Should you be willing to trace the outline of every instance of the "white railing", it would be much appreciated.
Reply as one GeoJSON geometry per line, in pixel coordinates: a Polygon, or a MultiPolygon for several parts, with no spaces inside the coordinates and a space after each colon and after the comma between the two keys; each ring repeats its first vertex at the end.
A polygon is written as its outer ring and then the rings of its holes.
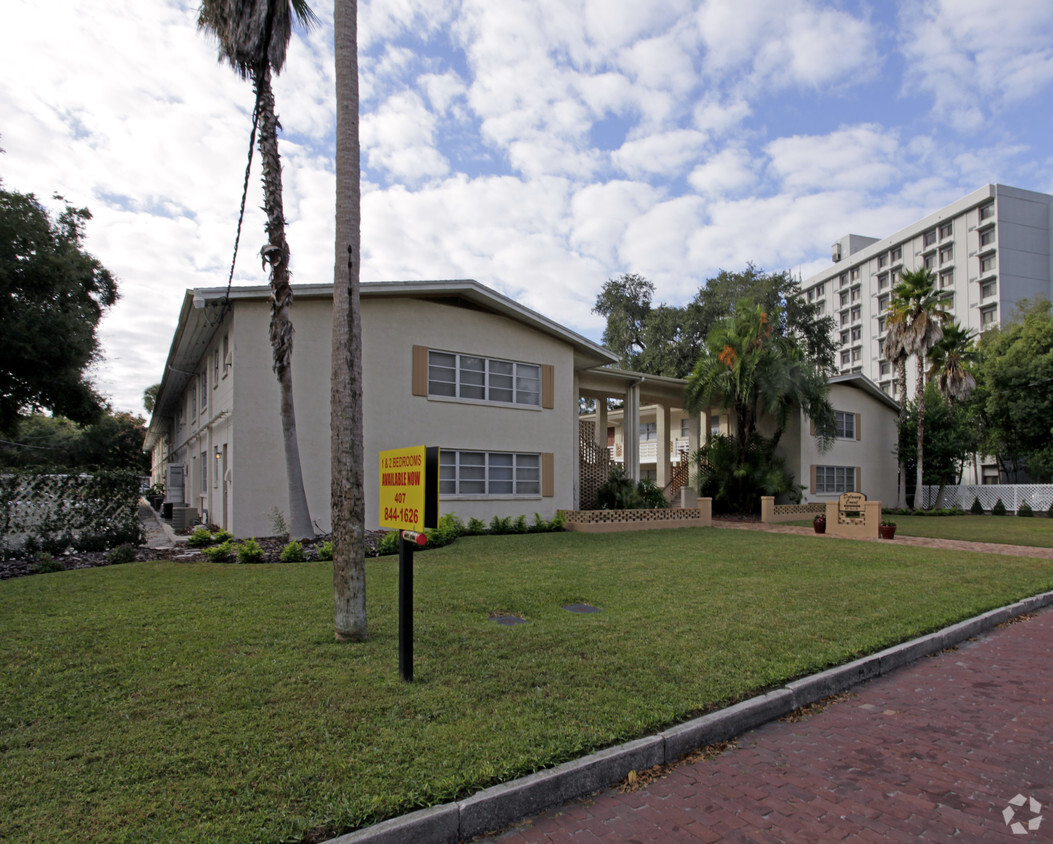
{"type": "MultiPolygon", "coordinates": [[[[657,463],[657,442],[653,440],[641,440],[639,444],[639,462],[642,464],[657,463]]],[[[687,453],[689,449],[687,437],[678,437],[670,441],[670,462],[677,465],[681,459],[681,453],[687,453]]],[[[624,462],[623,443],[618,443],[613,446],[608,446],[611,460],[615,462],[624,462]]]]}
{"type": "Polygon", "coordinates": [[[934,499],[939,493],[939,486],[923,486],[925,508],[949,509],[957,507],[967,510],[972,506],[974,499],[978,499],[985,510],[989,512],[1000,498],[1007,511],[1016,512],[1021,504],[1027,502],[1034,512],[1046,512],[1053,501],[1053,484],[1000,484],[996,485],[946,485],[938,502],[934,499]]]}

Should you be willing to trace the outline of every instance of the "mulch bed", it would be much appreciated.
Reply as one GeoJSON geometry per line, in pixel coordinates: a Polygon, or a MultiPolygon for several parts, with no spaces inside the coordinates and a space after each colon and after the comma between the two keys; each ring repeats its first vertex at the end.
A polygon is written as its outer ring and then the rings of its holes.
{"type": "MultiPolygon", "coordinates": [[[[135,561],[172,560],[179,562],[203,562],[207,559],[200,550],[181,544],[173,548],[150,548],[143,546],[136,549],[135,561]]],[[[84,552],[72,551],[54,557],[61,562],[65,570],[85,569],[110,565],[108,551],[98,552],[84,552]]],[[[37,560],[5,559],[0,561],[0,580],[34,574],[38,564],[37,560]]],[[[264,551],[263,563],[279,563],[281,552],[287,543],[284,539],[276,537],[256,538],[264,551]]],[[[317,560],[316,546],[332,538],[327,535],[300,542],[309,561],[317,560]]],[[[387,531],[366,531],[367,556],[375,556],[375,548],[380,539],[387,531]]]]}

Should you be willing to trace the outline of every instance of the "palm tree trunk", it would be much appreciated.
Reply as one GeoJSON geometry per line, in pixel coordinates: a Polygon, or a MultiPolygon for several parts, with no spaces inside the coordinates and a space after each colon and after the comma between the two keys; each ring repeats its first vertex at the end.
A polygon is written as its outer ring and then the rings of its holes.
{"type": "MultiPolygon", "coordinates": [[[[897,377],[899,381],[900,391],[899,430],[903,428],[905,422],[907,397],[906,376],[906,361],[901,357],[897,362],[897,377]]],[[[906,509],[906,479],[904,454],[898,453],[898,480],[897,509],[906,509]]]]}
{"type": "Polygon", "coordinates": [[[917,356],[917,381],[916,394],[918,421],[917,441],[916,488],[914,504],[914,510],[920,510],[927,509],[925,505],[925,498],[923,490],[923,446],[925,409],[924,402],[924,389],[925,385],[924,370],[925,357],[920,352],[917,356]]]}
{"type": "Polygon", "coordinates": [[[270,336],[273,355],[273,367],[279,382],[282,435],[286,468],[290,532],[293,538],[311,538],[315,535],[308,507],[301,471],[295,415],[291,367],[294,330],[289,315],[293,294],[289,279],[289,250],[286,238],[282,196],[281,166],[277,141],[278,120],[275,111],[269,64],[252,76],[259,107],[259,148],[262,162],[267,243],[261,251],[264,263],[270,265],[271,307],[270,336]]]}
{"type": "Polygon", "coordinates": [[[333,570],[336,640],[358,642],[367,638],[365,562],[365,518],[360,296],[361,232],[358,66],[357,53],[357,0],[336,0],[334,10],[337,118],[336,129],[336,212],[331,399],[331,509],[333,525],[333,570]]]}

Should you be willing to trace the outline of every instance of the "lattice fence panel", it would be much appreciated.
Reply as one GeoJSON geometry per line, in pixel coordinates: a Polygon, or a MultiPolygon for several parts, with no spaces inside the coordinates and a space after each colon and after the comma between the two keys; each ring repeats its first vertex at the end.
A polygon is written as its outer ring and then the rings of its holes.
{"type": "Polygon", "coordinates": [[[609,480],[611,466],[611,458],[608,448],[597,444],[594,437],[595,423],[590,421],[580,421],[579,426],[579,474],[580,480],[579,485],[580,497],[579,508],[584,509],[591,509],[596,506],[597,491],[609,480]]]}
{"type": "Polygon", "coordinates": [[[969,485],[945,486],[942,494],[936,502],[939,486],[923,486],[924,495],[927,508],[950,509],[957,507],[968,510],[976,498],[987,512],[992,510],[999,498],[1007,510],[1016,512],[1022,502],[1027,502],[1035,512],[1046,512],[1053,503],[1053,484],[1036,484],[1024,485],[1002,484],[998,485],[969,485]]]}
{"type": "Polygon", "coordinates": [[[22,473],[0,475],[0,545],[10,548],[20,546],[28,536],[41,540],[68,538],[70,543],[87,534],[95,535],[115,543],[139,538],[141,531],[138,515],[140,478],[137,473],[119,472],[69,475],[22,473]]]}

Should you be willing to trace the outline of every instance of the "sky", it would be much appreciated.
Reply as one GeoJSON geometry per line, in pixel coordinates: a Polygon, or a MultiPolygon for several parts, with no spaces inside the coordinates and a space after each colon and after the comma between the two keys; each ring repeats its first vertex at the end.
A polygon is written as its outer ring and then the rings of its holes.
{"type": "MultiPolygon", "coordinates": [[[[847,233],[884,237],[989,182],[1053,193],[1053,4],[1036,0],[815,1],[811,0],[359,0],[363,281],[472,278],[598,342],[605,324],[591,309],[606,279],[637,272],[656,284],[655,301],[680,306],[721,270],[740,270],[748,264],[808,277],[829,264],[830,244],[847,233]]],[[[160,381],[185,289],[227,285],[251,125],[252,87],[217,59],[217,45],[196,29],[197,2],[178,0],[6,0],[0,60],[0,174],[3,187],[90,208],[84,247],[117,275],[121,298],[98,329],[103,355],[92,376],[115,409],[142,413],[142,390],[160,381]]],[[[293,283],[333,281],[334,85],[331,0],[313,0],[320,26],[294,34],[285,68],[275,83],[293,283]]],[[[234,285],[266,284],[258,253],[263,237],[258,157],[254,166],[234,285]]]]}

